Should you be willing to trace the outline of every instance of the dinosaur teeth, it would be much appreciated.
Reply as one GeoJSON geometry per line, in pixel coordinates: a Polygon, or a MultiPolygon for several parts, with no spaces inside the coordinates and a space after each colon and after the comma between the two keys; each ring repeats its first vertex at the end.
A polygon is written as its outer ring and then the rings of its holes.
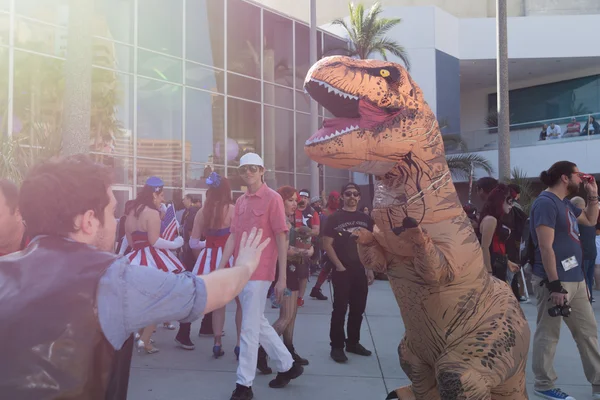
{"type": "Polygon", "coordinates": [[[319,86],[326,87],[328,91],[328,93],[333,93],[337,95],[346,99],[357,100],[359,100],[358,96],[355,96],[344,92],[336,88],[325,82],[315,79],[311,78],[311,82],[317,83],[319,86]]]}

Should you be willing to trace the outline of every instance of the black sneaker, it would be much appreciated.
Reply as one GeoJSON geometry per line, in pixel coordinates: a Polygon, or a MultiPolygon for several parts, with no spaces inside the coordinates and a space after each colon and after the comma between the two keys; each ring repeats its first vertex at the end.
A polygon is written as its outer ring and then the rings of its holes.
{"type": "Polygon", "coordinates": [[[372,352],[363,347],[360,343],[356,343],[358,344],[350,345],[346,345],[346,351],[355,354],[363,356],[368,356],[372,355],[372,352]]]}
{"type": "Polygon", "coordinates": [[[289,371],[281,372],[277,374],[276,378],[269,382],[269,387],[274,388],[282,388],[288,385],[291,380],[297,378],[303,374],[304,370],[302,366],[295,361],[289,371]]]}
{"type": "Polygon", "coordinates": [[[189,337],[182,337],[176,336],[175,341],[180,348],[187,350],[194,350],[195,346],[193,342],[192,343],[189,337]]]}
{"type": "Polygon", "coordinates": [[[239,384],[236,384],[236,388],[232,394],[230,400],[252,400],[254,396],[253,397],[253,392],[251,387],[247,387],[239,384]]]}
{"type": "Polygon", "coordinates": [[[314,298],[318,300],[328,300],[328,297],[322,294],[321,288],[313,287],[312,291],[311,289],[310,297],[314,298]]]}
{"type": "Polygon", "coordinates": [[[330,355],[333,360],[339,363],[343,363],[347,361],[348,361],[348,359],[343,349],[341,348],[332,348],[330,355]]]}
{"type": "Polygon", "coordinates": [[[263,346],[259,346],[257,362],[257,368],[262,374],[269,375],[272,373],[272,369],[268,366],[267,357],[267,355],[265,351],[262,347],[263,346]]]}

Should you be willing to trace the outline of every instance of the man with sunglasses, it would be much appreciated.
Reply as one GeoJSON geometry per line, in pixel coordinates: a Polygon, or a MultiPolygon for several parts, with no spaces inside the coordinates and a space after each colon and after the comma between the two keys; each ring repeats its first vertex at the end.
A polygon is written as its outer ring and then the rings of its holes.
{"type": "Polygon", "coordinates": [[[352,232],[360,227],[372,231],[374,223],[370,217],[357,209],[360,201],[360,187],[353,183],[348,183],[343,187],[342,192],[343,207],[328,217],[325,227],[323,241],[323,246],[334,268],[332,279],[333,287],[333,308],[330,329],[331,351],[330,355],[334,361],[342,363],[348,360],[343,348],[348,352],[369,357],[372,353],[360,344],[360,333],[363,316],[366,306],[369,285],[373,284],[374,278],[373,271],[365,269],[360,260],[356,240],[352,236],[352,232]],[[344,328],[345,318],[349,306],[347,329],[347,338],[344,328]]]}
{"type": "Polygon", "coordinates": [[[243,314],[240,352],[236,388],[230,400],[249,400],[253,398],[252,385],[256,374],[259,346],[259,342],[273,362],[278,372],[277,377],[268,384],[272,388],[282,388],[303,373],[303,367],[296,363],[278,335],[264,315],[267,293],[275,277],[276,265],[279,265],[279,276],[274,291],[280,303],[286,287],[287,255],[287,242],[288,230],[282,197],[264,183],[264,164],[261,157],[254,153],[247,153],[241,157],[238,171],[248,190],[236,202],[229,235],[218,269],[223,269],[232,255],[236,258],[240,247],[241,233],[251,227],[262,228],[264,238],[272,239],[261,255],[258,268],[239,296],[243,314]]]}
{"type": "Polygon", "coordinates": [[[548,187],[533,203],[530,216],[530,234],[535,250],[532,281],[537,299],[537,324],[533,342],[533,352],[532,367],[535,375],[534,392],[538,397],[547,399],[574,400],[555,385],[557,377],[553,364],[563,319],[571,332],[576,343],[583,363],[585,376],[592,385],[592,399],[600,400],[600,353],[598,347],[598,328],[592,307],[589,301],[583,270],[583,259],[578,224],[595,226],[598,216],[598,188],[594,178],[581,174],[574,162],[560,161],[541,173],[540,180],[548,187]],[[569,202],[567,198],[577,193],[582,182],[587,193],[587,207],[582,211],[569,202]]]}

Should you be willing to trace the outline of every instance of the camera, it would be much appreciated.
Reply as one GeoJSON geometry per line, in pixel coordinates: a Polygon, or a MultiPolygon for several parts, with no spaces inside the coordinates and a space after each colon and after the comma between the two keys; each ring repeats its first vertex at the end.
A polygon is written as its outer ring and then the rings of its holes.
{"type": "Polygon", "coordinates": [[[570,316],[572,310],[570,306],[565,302],[564,306],[557,305],[549,309],[548,310],[549,315],[552,317],[558,317],[560,316],[565,317],[569,317],[569,314],[570,316]]]}

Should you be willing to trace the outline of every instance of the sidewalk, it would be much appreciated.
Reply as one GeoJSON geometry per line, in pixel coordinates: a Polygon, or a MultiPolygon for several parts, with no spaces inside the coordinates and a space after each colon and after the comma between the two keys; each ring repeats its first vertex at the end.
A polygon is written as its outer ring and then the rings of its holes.
{"type": "MultiPolygon", "coordinates": [[[[384,281],[376,281],[370,290],[366,314],[361,335],[361,344],[374,351],[371,358],[348,354],[349,360],[346,364],[336,364],[329,356],[329,327],[331,308],[331,298],[328,285],[324,285],[323,291],[330,299],[326,301],[318,301],[307,297],[305,306],[299,310],[295,331],[295,347],[299,354],[310,361],[303,376],[293,381],[285,389],[270,389],[267,384],[274,376],[257,375],[253,388],[256,400],[264,400],[270,398],[292,400],[303,399],[317,400],[342,399],[348,400],[385,399],[388,392],[409,382],[400,367],[397,354],[397,347],[404,331],[397,304],[388,283],[384,281]]],[[[196,351],[186,351],[175,347],[174,339],[176,332],[159,327],[154,337],[157,346],[161,351],[155,355],[134,354],[128,399],[136,400],[228,400],[235,386],[237,364],[233,351],[235,345],[234,302],[228,306],[223,344],[226,355],[216,361],[212,356],[212,338],[198,338],[199,320],[192,326],[192,340],[196,345],[196,351]]],[[[591,388],[584,375],[577,348],[564,323],[560,343],[556,352],[555,367],[559,377],[558,386],[578,400],[590,399],[591,388]]],[[[534,304],[523,304],[524,310],[533,333],[535,329],[536,312],[534,304]]],[[[530,399],[534,398],[530,352],[527,382],[530,399]]],[[[267,316],[271,322],[277,318],[278,310],[272,310],[268,303],[267,316]]],[[[593,303],[597,321],[600,316],[597,303],[593,303]]],[[[307,294],[314,283],[314,277],[308,286],[307,294]]]]}

